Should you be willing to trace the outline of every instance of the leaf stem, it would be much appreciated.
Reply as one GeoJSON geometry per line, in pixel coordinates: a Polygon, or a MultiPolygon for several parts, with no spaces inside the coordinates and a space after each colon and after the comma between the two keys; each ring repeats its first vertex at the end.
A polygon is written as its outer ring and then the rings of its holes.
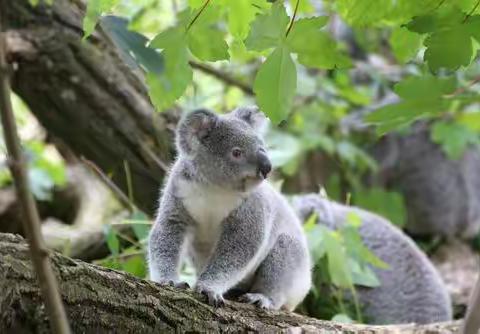
{"type": "Polygon", "coordinates": [[[468,13],[463,22],[464,23],[472,16],[480,4],[480,0],[478,0],[472,10],[468,13]]]}
{"type": "Polygon", "coordinates": [[[300,0],[297,0],[294,11],[293,15],[285,35],[287,37],[291,30],[295,21],[295,20],[297,13],[299,5],[300,0]]]}
{"type": "Polygon", "coordinates": [[[186,33],[187,32],[189,31],[191,27],[199,17],[205,9],[209,3],[210,1],[211,0],[206,0],[204,4],[202,6],[199,11],[192,20],[189,24],[186,29],[186,33]]]}

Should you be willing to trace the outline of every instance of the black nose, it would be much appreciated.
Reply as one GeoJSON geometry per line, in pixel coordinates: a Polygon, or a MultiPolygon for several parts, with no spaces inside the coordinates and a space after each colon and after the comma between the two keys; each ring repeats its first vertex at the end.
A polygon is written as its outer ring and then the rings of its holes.
{"type": "Polygon", "coordinates": [[[268,157],[262,152],[261,151],[258,155],[258,169],[261,174],[264,177],[262,178],[267,178],[268,174],[271,172],[272,168],[271,162],[270,161],[268,157]]]}

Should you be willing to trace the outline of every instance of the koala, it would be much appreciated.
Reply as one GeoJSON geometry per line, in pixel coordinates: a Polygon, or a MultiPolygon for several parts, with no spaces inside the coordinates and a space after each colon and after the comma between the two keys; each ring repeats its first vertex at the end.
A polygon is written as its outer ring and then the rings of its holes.
{"type": "Polygon", "coordinates": [[[377,215],[355,207],[346,206],[327,200],[316,194],[309,194],[292,197],[292,204],[301,219],[305,221],[313,212],[317,214],[318,223],[323,224],[332,229],[340,227],[346,220],[348,214],[354,212],[361,220],[362,224],[359,231],[365,245],[375,254],[389,265],[389,269],[372,268],[380,281],[381,285],[375,288],[357,287],[360,302],[363,306],[363,311],[368,321],[374,324],[396,324],[412,322],[422,324],[452,320],[452,309],[450,297],[440,276],[427,257],[408,236],[385,219],[377,215]]]}
{"type": "Polygon", "coordinates": [[[284,309],[293,310],[305,297],[311,286],[311,267],[307,243],[300,221],[284,197],[265,181],[272,168],[262,137],[262,132],[267,120],[257,107],[243,107],[221,116],[204,109],[193,111],[179,122],[176,134],[177,157],[170,171],[162,192],[157,217],[149,235],[148,256],[150,279],[156,282],[184,287],[185,283],[180,282],[178,273],[181,263],[188,258],[198,273],[195,290],[206,296],[209,304],[219,306],[224,305],[224,298],[231,294],[239,295],[239,300],[267,309],[284,309]]]}
{"type": "Polygon", "coordinates": [[[428,123],[418,122],[412,128],[408,135],[390,134],[377,143],[371,152],[380,164],[379,182],[403,193],[408,215],[406,229],[412,235],[420,236],[439,235],[447,238],[458,237],[466,239],[473,239],[480,231],[480,149],[474,146],[467,148],[462,157],[457,160],[452,160],[447,157],[440,146],[431,141],[428,123]]]}

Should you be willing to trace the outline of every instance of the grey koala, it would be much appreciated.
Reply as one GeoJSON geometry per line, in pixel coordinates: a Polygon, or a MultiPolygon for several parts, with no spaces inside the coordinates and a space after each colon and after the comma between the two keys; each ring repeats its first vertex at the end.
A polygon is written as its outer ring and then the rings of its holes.
{"type": "Polygon", "coordinates": [[[446,237],[459,237],[467,239],[474,238],[480,231],[480,149],[474,146],[468,148],[460,159],[452,160],[447,157],[439,145],[432,142],[428,124],[424,122],[417,122],[407,136],[394,133],[385,136],[380,142],[376,144],[372,152],[374,157],[378,160],[380,167],[380,181],[388,186],[401,192],[404,196],[408,214],[406,228],[412,235],[440,235],[446,237]]]}
{"type": "Polygon", "coordinates": [[[265,179],[272,169],[261,135],[266,119],[256,106],[237,109],[226,115],[218,115],[206,110],[197,110],[187,115],[180,123],[177,130],[177,144],[178,156],[170,172],[162,193],[156,221],[149,235],[149,264],[150,278],[155,282],[186,286],[179,281],[178,273],[181,262],[187,258],[192,262],[198,275],[195,289],[206,296],[211,305],[218,306],[224,304],[224,294],[242,291],[240,300],[264,308],[293,310],[305,297],[311,285],[311,266],[306,240],[299,220],[286,200],[265,179]]]}
{"type": "Polygon", "coordinates": [[[381,284],[378,288],[358,287],[359,300],[364,307],[363,311],[367,319],[374,324],[391,324],[415,322],[421,324],[452,320],[452,309],[450,297],[440,276],[427,257],[408,236],[388,221],[380,216],[355,207],[346,206],[327,200],[316,194],[295,196],[292,200],[293,207],[304,221],[315,211],[319,222],[333,229],[337,228],[345,222],[349,213],[355,213],[361,220],[362,224],[359,231],[365,245],[380,258],[390,265],[388,269],[373,268],[381,284]]]}

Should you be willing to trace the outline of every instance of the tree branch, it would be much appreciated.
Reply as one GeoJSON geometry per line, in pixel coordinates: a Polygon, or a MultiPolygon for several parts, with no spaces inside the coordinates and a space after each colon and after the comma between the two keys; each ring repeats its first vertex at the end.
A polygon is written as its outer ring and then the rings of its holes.
{"type": "Polygon", "coordinates": [[[255,94],[252,87],[245,83],[233,77],[210,66],[192,61],[189,62],[191,67],[192,67],[210,75],[214,77],[228,85],[237,87],[242,90],[245,94],[249,95],[254,96],[255,94]]]}
{"type": "MultiPolygon", "coordinates": [[[[51,258],[64,292],[63,296],[74,332],[96,333],[101,332],[144,333],[182,333],[186,332],[205,333],[315,333],[412,333],[455,333],[459,328],[459,322],[454,322],[417,326],[413,324],[389,326],[377,326],[342,324],[305,317],[293,313],[260,310],[250,305],[228,302],[225,307],[216,309],[204,303],[202,297],[190,290],[179,290],[172,287],[162,287],[154,283],[136,278],[128,274],[73,260],[55,253],[51,258]]],[[[39,300],[40,294],[37,287],[32,283],[32,272],[27,247],[20,237],[9,234],[0,234],[0,290],[0,304],[2,308],[0,315],[0,332],[20,332],[27,327],[31,331],[43,333],[48,331],[43,305],[39,300]]]]}
{"type": "Polygon", "coordinates": [[[30,254],[32,259],[45,302],[47,311],[49,315],[49,320],[54,333],[70,333],[68,322],[58,288],[57,282],[49,260],[49,253],[41,234],[40,225],[40,218],[33,197],[31,193],[23,155],[19,140],[10,98],[10,88],[8,74],[8,66],[6,60],[5,43],[5,36],[2,32],[2,19],[0,14],[0,109],[3,132],[9,158],[9,166],[13,176],[17,194],[23,214],[22,224],[29,241],[30,254]]]}

